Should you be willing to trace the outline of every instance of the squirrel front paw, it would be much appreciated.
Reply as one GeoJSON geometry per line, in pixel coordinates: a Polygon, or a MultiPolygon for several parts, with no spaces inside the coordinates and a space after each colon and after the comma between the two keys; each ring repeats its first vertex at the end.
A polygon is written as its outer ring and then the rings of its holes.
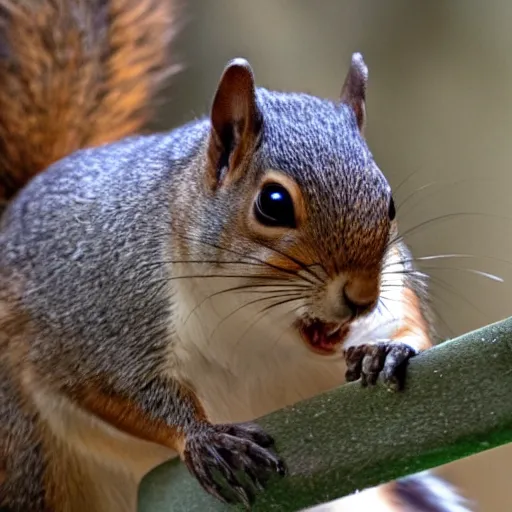
{"type": "Polygon", "coordinates": [[[255,490],[262,490],[272,474],[276,473],[282,476],[286,473],[285,465],[281,458],[269,449],[274,443],[274,439],[255,424],[247,423],[222,425],[204,425],[196,429],[187,436],[183,457],[185,463],[190,471],[206,491],[223,502],[233,504],[240,501],[248,508],[255,498],[255,490]],[[214,476],[215,472],[219,473],[228,485],[227,488],[216,481],[214,476]],[[244,474],[249,480],[243,480],[244,474]]]}
{"type": "Polygon", "coordinates": [[[362,386],[375,385],[380,375],[387,388],[398,390],[403,388],[405,377],[405,368],[408,360],[417,353],[413,348],[404,343],[391,341],[350,347],[344,351],[345,361],[347,367],[345,377],[347,382],[355,381],[361,378],[362,386]]]}

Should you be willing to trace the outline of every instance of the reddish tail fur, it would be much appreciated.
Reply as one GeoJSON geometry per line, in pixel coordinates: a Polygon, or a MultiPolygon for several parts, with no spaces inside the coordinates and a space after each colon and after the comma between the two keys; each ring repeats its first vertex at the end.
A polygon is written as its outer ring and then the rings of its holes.
{"type": "Polygon", "coordinates": [[[0,205],[6,202],[35,175],[57,160],[79,149],[116,140],[140,131],[152,114],[152,99],[166,77],[177,69],[167,50],[175,32],[174,2],[165,0],[0,0],[0,205]]]}

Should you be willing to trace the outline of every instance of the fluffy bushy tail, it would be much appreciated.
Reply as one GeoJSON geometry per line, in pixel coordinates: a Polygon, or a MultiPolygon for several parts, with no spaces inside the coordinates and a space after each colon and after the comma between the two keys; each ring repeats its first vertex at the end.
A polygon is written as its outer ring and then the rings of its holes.
{"type": "Polygon", "coordinates": [[[468,500],[462,497],[454,487],[442,479],[429,472],[423,472],[386,484],[365,490],[330,503],[309,509],[307,512],[472,512],[471,505],[468,500]]]}
{"type": "Polygon", "coordinates": [[[389,492],[396,503],[400,512],[471,512],[469,501],[462,497],[455,488],[445,481],[429,472],[424,472],[396,481],[389,485],[389,492]]]}
{"type": "Polygon", "coordinates": [[[167,77],[178,68],[169,53],[170,43],[176,31],[175,2],[170,0],[0,0],[0,208],[35,175],[57,160],[79,149],[113,141],[140,131],[152,115],[152,99],[167,77]]]}

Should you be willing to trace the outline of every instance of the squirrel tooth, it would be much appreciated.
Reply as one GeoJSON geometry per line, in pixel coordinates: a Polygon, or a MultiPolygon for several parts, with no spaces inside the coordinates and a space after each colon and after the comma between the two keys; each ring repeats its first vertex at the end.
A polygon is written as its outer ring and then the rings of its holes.
{"type": "Polygon", "coordinates": [[[328,337],[332,336],[338,332],[339,332],[342,326],[342,323],[340,323],[335,327],[326,333],[328,337]]]}

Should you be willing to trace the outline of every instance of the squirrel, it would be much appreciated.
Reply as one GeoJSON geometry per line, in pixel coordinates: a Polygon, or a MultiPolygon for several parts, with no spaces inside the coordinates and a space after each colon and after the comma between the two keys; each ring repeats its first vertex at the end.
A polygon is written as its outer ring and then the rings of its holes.
{"type": "MultiPolygon", "coordinates": [[[[177,67],[169,50],[177,29],[175,5],[167,0],[0,0],[0,194],[3,206],[0,223],[0,505],[12,512],[135,512],[138,482],[151,468],[178,456],[206,491],[223,502],[251,504],[271,474],[286,475],[286,466],[274,447],[274,439],[251,421],[265,414],[354,380],[371,387],[379,380],[399,391],[403,385],[407,360],[434,343],[425,282],[416,276],[410,252],[399,236],[391,188],[374,159],[365,139],[367,68],[361,54],[355,52],[337,102],[300,93],[278,92],[255,86],[255,76],[247,59],[235,58],[223,69],[209,115],[166,133],[146,134],[146,124],[153,114],[155,95],[177,67]],[[247,484],[235,475],[240,469],[250,477],[247,484]],[[212,476],[215,470],[225,478],[223,486],[212,476]]],[[[328,510],[421,511],[466,511],[459,493],[429,474],[422,473],[335,501],[328,510]]]]}

